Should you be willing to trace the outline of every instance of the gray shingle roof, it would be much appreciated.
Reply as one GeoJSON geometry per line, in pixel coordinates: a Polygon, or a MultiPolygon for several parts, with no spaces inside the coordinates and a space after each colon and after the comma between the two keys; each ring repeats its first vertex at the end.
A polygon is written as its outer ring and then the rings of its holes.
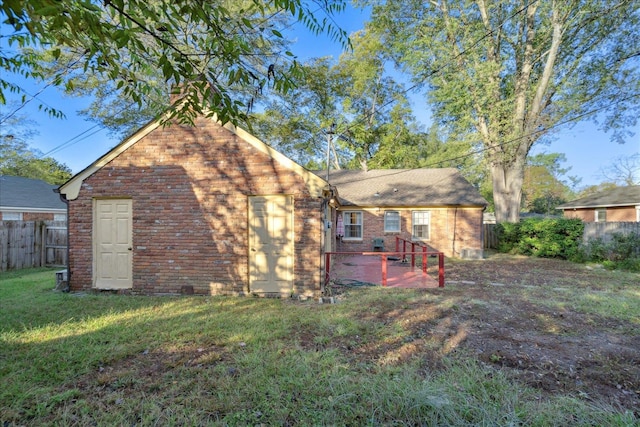
{"type": "Polygon", "coordinates": [[[43,209],[62,209],[66,210],[66,205],[54,191],[58,186],[50,184],[40,180],[21,177],[9,176],[0,176],[0,207],[43,209]]]}
{"type": "MultiPolygon", "coordinates": [[[[454,168],[440,168],[438,169],[398,169],[362,171],[358,170],[335,170],[330,173],[329,182],[336,187],[342,205],[361,206],[441,206],[445,205],[468,206],[486,206],[487,202],[471,184],[454,168]]],[[[326,171],[317,171],[316,174],[326,179],[326,171]]]]}
{"type": "Polygon", "coordinates": [[[557,209],[588,208],[640,205],[640,186],[628,186],[626,187],[618,187],[611,189],[598,192],[588,196],[571,201],[558,206],[557,209]]]}

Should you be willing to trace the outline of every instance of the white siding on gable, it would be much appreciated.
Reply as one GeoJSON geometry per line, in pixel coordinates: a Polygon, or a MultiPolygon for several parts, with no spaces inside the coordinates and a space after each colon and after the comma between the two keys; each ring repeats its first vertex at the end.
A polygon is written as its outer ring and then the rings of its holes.
{"type": "Polygon", "coordinates": [[[23,214],[20,212],[3,212],[2,215],[2,220],[13,221],[22,221],[23,219],[23,214]]]}

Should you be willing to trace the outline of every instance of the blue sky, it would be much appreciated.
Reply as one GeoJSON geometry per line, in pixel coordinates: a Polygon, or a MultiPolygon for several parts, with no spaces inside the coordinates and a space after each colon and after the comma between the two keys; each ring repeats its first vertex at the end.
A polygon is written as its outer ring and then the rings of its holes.
{"type": "MultiPolygon", "coordinates": [[[[100,130],[95,124],[77,116],[76,111],[88,106],[89,100],[67,97],[54,88],[48,88],[37,97],[41,102],[62,110],[67,115],[66,119],[53,119],[37,109],[39,102],[33,101],[21,111],[38,124],[36,131],[40,133],[29,141],[32,147],[46,153],[66,143],[63,148],[50,154],[55,159],[69,166],[75,174],[79,172],[119,142],[108,135],[105,130],[100,130]]],[[[572,168],[568,174],[582,179],[580,186],[593,185],[601,182],[600,170],[614,162],[617,158],[640,153],[640,124],[633,129],[635,135],[624,144],[618,144],[610,141],[610,136],[601,131],[591,122],[583,122],[570,129],[564,129],[557,133],[555,139],[551,144],[534,147],[533,154],[544,152],[556,152],[565,154],[567,161],[563,166],[572,168]]],[[[292,51],[303,61],[309,58],[330,55],[337,57],[341,52],[341,47],[324,36],[317,36],[309,34],[297,25],[288,31],[297,39],[292,51]]],[[[368,13],[350,9],[336,17],[336,22],[349,33],[362,29],[368,13]]],[[[416,116],[427,126],[428,122],[428,110],[420,94],[412,96],[413,105],[416,116]]],[[[38,93],[42,86],[29,81],[26,87],[30,94],[38,93]]],[[[0,106],[3,113],[8,110],[6,106],[0,106]]]]}

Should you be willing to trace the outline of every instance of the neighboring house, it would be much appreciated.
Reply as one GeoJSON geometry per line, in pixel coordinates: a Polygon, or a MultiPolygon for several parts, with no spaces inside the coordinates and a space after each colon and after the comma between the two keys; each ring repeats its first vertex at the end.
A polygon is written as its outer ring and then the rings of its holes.
{"type": "MultiPolygon", "coordinates": [[[[425,243],[432,250],[443,252],[446,256],[482,258],[483,241],[482,234],[483,212],[487,204],[478,191],[454,168],[443,169],[383,170],[358,171],[350,170],[331,171],[329,183],[337,188],[339,204],[335,221],[334,233],[337,237],[339,251],[365,251],[378,250],[381,242],[385,251],[395,251],[396,237],[425,243]]],[[[316,172],[321,176],[327,176],[320,172],[316,172]]]]}
{"type": "Polygon", "coordinates": [[[618,187],[598,192],[563,204],[556,208],[563,211],[564,217],[569,218],[578,218],[586,222],[640,222],[640,186],[628,186],[624,187],[618,187]]]}
{"type": "Polygon", "coordinates": [[[57,187],[56,185],[49,184],[41,180],[12,176],[0,176],[0,220],[12,220],[25,221],[48,220],[65,221],[67,212],[65,203],[61,200],[59,195],[54,192],[57,187]]]}
{"type": "Polygon", "coordinates": [[[170,294],[293,295],[318,296],[322,293],[324,252],[338,249],[335,238],[336,206],[341,211],[341,218],[360,218],[360,245],[354,235],[359,220],[350,223],[353,250],[370,250],[370,237],[379,235],[392,240],[395,235],[411,238],[413,229],[416,237],[449,254],[458,254],[462,248],[482,249],[481,220],[484,202],[467,182],[451,169],[440,171],[370,171],[361,176],[379,176],[379,196],[352,193],[348,181],[338,180],[345,172],[332,173],[330,183],[284,156],[246,132],[229,124],[223,126],[211,119],[198,118],[194,126],[179,125],[163,126],[158,122],[152,122],[124,141],[60,187],[59,191],[69,203],[69,286],[72,291],[95,289],[118,290],[140,294],[170,294]],[[400,230],[377,233],[371,220],[377,208],[388,211],[386,224],[390,228],[395,214],[400,230]]]}

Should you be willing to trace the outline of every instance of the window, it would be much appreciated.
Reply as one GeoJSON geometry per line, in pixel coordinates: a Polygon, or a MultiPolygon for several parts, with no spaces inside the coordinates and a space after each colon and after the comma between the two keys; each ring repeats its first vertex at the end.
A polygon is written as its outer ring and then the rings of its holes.
{"type": "Polygon", "coordinates": [[[66,214],[54,214],[54,221],[66,221],[66,218],[67,220],[66,214]]]}
{"type": "Polygon", "coordinates": [[[414,211],[412,214],[412,240],[429,240],[430,211],[414,211]]]}
{"type": "Polygon", "coordinates": [[[9,220],[22,221],[23,217],[21,212],[3,212],[2,215],[2,220],[9,220]]]}
{"type": "Polygon", "coordinates": [[[398,211],[385,211],[384,216],[384,232],[397,232],[401,231],[401,227],[400,214],[398,211]]]}
{"type": "Polygon", "coordinates": [[[344,239],[361,240],[363,235],[362,230],[363,225],[362,222],[362,212],[356,211],[345,211],[343,215],[345,231],[344,239]]]}
{"type": "Polygon", "coordinates": [[[606,222],[606,209],[596,209],[595,212],[595,222],[606,222]]]}
{"type": "Polygon", "coordinates": [[[636,221],[639,222],[640,222],[640,205],[636,206],[636,221]]]}

